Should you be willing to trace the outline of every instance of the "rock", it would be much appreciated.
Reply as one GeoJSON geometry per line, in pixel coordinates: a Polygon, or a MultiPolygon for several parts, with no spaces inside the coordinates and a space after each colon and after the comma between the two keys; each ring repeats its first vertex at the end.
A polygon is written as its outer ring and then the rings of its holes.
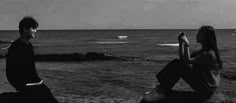
{"type": "Polygon", "coordinates": [[[90,52],[89,52],[84,55],[79,53],[65,54],[39,54],[35,56],[37,62],[38,61],[64,61],[62,62],[69,61],[87,61],[102,60],[111,60],[115,59],[114,60],[118,59],[118,56],[115,56],[104,53],[90,52]]]}
{"type": "Polygon", "coordinates": [[[222,77],[228,80],[236,80],[236,71],[226,71],[222,73],[221,76],[222,77]]]}
{"type": "Polygon", "coordinates": [[[74,53],[72,54],[39,54],[35,56],[36,61],[82,61],[86,60],[86,57],[83,55],[78,53],[74,53]]]}
{"type": "Polygon", "coordinates": [[[11,43],[14,41],[6,41],[0,40],[0,44],[3,44],[8,43],[6,44],[11,43]]]}
{"type": "Polygon", "coordinates": [[[17,100],[18,102],[17,95],[17,94],[13,92],[4,92],[6,93],[1,93],[0,95],[0,99],[1,103],[16,103],[17,100]]]}
{"type": "Polygon", "coordinates": [[[116,59],[117,57],[107,54],[103,53],[92,52],[88,52],[85,56],[88,60],[107,60],[116,59]]]}
{"type": "Polygon", "coordinates": [[[3,92],[5,93],[1,93],[0,96],[0,102],[3,103],[57,103],[57,101],[53,100],[51,99],[53,98],[46,98],[44,96],[42,100],[42,97],[38,97],[38,95],[34,95],[34,93],[30,94],[25,94],[21,92],[3,92]]]}

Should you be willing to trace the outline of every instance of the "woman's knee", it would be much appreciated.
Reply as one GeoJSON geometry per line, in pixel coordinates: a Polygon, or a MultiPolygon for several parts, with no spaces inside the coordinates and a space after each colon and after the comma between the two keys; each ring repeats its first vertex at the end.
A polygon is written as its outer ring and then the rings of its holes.
{"type": "Polygon", "coordinates": [[[181,78],[182,72],[183,74],[186,69],[186,66],[184,66],[183,62],[178,59],[175,59],[173,60],[166,65],[156,76],[156,77],[160,83],[162,81],[167,81],[168,78],[168,80],[172,78],[172,79],[176,79],[174,78],[178,79],[180,76],[181,78]]]}

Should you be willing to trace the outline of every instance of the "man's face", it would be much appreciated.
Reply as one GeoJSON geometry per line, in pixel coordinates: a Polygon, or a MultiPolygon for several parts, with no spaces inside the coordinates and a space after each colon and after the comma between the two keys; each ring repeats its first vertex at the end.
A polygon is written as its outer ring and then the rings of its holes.
{"type": "Polygon", "coordinates": [[[35,35],[37,31],[37,28],[30,28],[28,29],[24,29],[24,36],[28,38],[35,38],[36,36],[35,35]]]}

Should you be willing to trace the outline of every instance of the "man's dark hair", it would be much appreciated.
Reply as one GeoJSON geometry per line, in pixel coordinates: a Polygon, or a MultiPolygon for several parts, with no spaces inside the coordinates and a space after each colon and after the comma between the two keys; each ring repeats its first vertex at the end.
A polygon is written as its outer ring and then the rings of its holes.
{"type": "Polygon", "coordinates": [[[23,33],[23,29],[27,29],[34,28],[34,29],[38,27],[38,22],[31,16],[26,16],[20,21],[19,26],[19,31],[22,36],[23,33]]]}

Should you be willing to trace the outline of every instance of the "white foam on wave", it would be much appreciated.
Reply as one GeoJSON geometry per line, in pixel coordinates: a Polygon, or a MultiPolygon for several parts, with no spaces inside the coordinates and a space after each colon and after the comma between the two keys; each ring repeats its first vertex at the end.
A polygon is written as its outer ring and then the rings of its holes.
{"type": "Polygon", "coordinates": [[[127,36],[117,36],[118,39],[127,39],[129,37],[127,36]]]}
{"type": "Polygon", "coordinates": [[[164,44],[156,44],[159,46],[169,46],[174,47],[179,46],[179,43],[166,43],[164,44]]]}
{"type": "Polygon", "coordinates": [[[129,42],[127,42],[115,41],[97,41],[94,43],[99,44],[124,44],[129,42]]]}

